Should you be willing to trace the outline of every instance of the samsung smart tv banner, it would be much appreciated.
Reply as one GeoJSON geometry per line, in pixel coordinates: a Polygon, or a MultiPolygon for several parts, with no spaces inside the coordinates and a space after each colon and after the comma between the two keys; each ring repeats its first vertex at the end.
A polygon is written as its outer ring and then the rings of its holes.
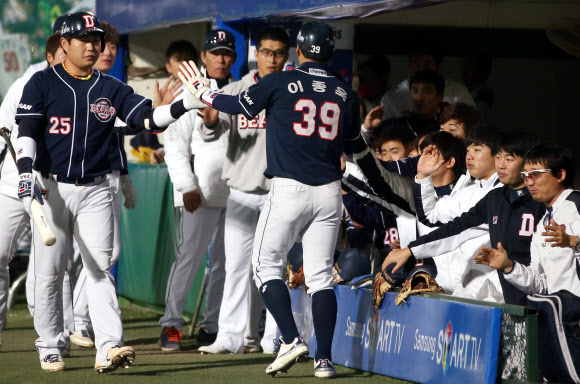
{"type": "MultiPolygon", "coordinates": [[[[395,293],[387,293],[380,312],[375,311],[372,304],[372,291],[365,289],[352,290],[346,286],[337,286],[335,290],[338,304],[338,314],[332,349],[333,362],[340,365],[421,383],[495,383],[497,371],[502,309],[497,308],[412,296],[408,298],[405,304],[398,306],[394,305],[395,293]]],[[[295,290],[290,290],[294,315],[301,335],[306,338],[312,357],[315,349],[315,337],[313,333],[311,310],[311,301],[302,288],[295,290]]]]}

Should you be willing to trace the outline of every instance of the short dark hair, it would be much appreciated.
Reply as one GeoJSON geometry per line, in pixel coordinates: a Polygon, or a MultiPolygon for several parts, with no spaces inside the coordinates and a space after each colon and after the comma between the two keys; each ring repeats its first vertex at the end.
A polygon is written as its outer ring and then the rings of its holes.
{"type": "Polygon", "coordinates": [[[566,177],[562,184],[566,188],[572,188],[574,183],[575,173],[575,168],[573,152],[567,147],[549,143],[541,143],[530,149],[524,156],[524,164],[535,164],[533,163],[544,164],[547,168],[551,169],[551,172],[555,177],[559,177],[560,170],[566,170],[566,177]]]}
{"type": "Polygon", "coordinates": [[[110,24],[104,21],[101,21],[101,25],[105,33],[105,42],[109,42],[117,46],[118,47],[119,46],[120,38],[119,34],[116,28],[110,24]]]}
{"type": "Polygon", "coordinates": [[[532,148],[542,142],[538,137],[527,132],[510,132],[505,134],[501,137],[500,146],[499,150],[508,153],[509,155],[521,157],[523,158],[526,153],[532,148]]]}
{"type": "Polygon", "coordinates": [[[465,143],[461,139],[454,136],[450,133],[445,131],[437,131],[428,135],[421,144],[421,148],[422,150],[429,145],[435,145],[443,157],[447,161],[452,157],[455,159],[454,172],[456,178],[458,178],[467,171],[465,163],[466,155],[466,148],[465,143]]]}
{"type": "Polygon", "coordinates": [[[424,132],[415,137],[407,147],[407,151],[408,153],[414,150],[420,153],[420,149],[424,148],[422,143],[421,140],[428,136],[431,132],[424,132]]]}
{"type": "Polygon", "coordinates": [[[410,143],[414,140],[416,136],[412,130],[406,127],[394,126],[387,126],[386,128],[382,129],[378,135],[373,142],[373,148],[375,151],[380,150],[380,146],[384,143],[388,141],[397,141],[401,142],[406,149],[408,148],[410,143]]]}
{"type": "Polygon", "coordinates": [[[466,137],[472,129],[479,124],[481,118],[481,114],[472,106],[466,104],[462,102],[458,102],[449,105],[445,107],[440,116],[439,121],[441,125],[451,120],[456,120],[459,122],[464,124],[464,129],[466,137]]]}
{"type": "Polygon", "coordinates": [[[54,58],[54,54],[55,56],[57,50],[61,47],[61,33],[57,32],[53,34],[47,39],[45,50],[45,54],[46,56],[49,52],[54,58]]]}
{"type": "Polygon", "coordinates": [[[414,83],[428,83],[433,84],[436,89],[438,94],[443,94],[445,89],[445,81],[442,75],[435,71],[427,70],[419,71],[414,74],[410,79],[409,84],[410,88],[414,83]]]}
{"type": "Polygon", "coordinates": [[[267,40],[277,41],[283,43],[286,47],[286,51],[288,51],[290,42],[290,38],[285,30],[279,27],[268,27],[263,30],[256,36],[255,41],[256,49],[260,49],[262,41],[267,40]]]}
{"type": "Polygon", "coordinates": [[[491,150],[492,155],[496,155],[499,150],[500,145],[501,133],[496,127],[489,125],[479,125],[470,131],[466,139],[465,145],[467,147],[473,144],[476,145],[484,145],[488,146],[491,150]]]}
{"type": "Polygon", "coordinates": [[[168,63],[171,57],[176,54],[178,55],[177,59],[179,62],[191,60],[196,61],[198,56],[198,52],[194,45],[188,41],[184,40],[178,40],[171,43],[167,49],[165,55],[166,62],[168,63]]]}

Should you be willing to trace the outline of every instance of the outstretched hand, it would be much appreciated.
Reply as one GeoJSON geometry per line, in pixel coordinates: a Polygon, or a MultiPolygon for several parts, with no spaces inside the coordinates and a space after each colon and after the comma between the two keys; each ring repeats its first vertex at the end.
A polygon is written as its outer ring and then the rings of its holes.
{"type": "Polygon", "coordinates": [[[497,250],[490,247],[481,247],[480,249],[473,258],[476,264],[480,264],[487,265],[495,269],[503,269],[507,273],[511,272],[514,266],[513,262],[508,257],[507,252],[502,246],[501,242],[497,242],[497,250]]]}
{"type": "Polygon", "coordinates": [[[440,152],[435,145],[428,145],[423,151],[417,165],[417,179],[423,179],[429,176],[434,172],[438,170],[445,162],[445,160],[440,152]]]}
{"type": "Polygon", "coordinates": [[[156,108],[160,106],[167,105],[171,104],[177,96],[181,94],[184,91],[179,89],[183,84],[181,80],[177,79],[174,82],[174,77],[171,75],[160,90],[158,81],[155,81],[154,98],[153,103],[153,107],[156,108]]]}

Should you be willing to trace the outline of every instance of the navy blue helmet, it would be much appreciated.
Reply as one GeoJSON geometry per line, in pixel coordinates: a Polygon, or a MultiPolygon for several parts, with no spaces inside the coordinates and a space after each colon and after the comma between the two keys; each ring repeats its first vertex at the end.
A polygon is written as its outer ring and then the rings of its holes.
{"type": "Polygon", "coordinates": [[[77,12],[65,16],[61,28],[61,36],[67,38],[80,37],[92,33],[100,33],[102,37],[101,52],[104,51],[105,45],[105,33],[98,19],[94,14],[87,12],[77,12]]]}
{"type": "Polygon", "coordinates": [[[327,24],[317,21],[304,23],[297,34],[297,44],[305,57],[323,64],[330,64],[334,58],[335,46],[335,34],[333,29],[327,24]]]}

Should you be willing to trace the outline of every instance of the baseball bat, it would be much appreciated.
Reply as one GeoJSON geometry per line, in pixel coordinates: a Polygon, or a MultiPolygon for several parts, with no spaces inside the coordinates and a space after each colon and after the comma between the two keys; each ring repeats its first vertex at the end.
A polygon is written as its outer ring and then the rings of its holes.
{"type": "MultiPolygon", "coordinates": [[[[41,205],[33,193],[31,207],[30,207],[32,216],[44,244],[48,246],[55,245],[56,239],[47,217],[41,205]]],[[[16,165],[16,155],[8,133],[9,131],[5,128],[0,128],[0,135],[3,137],[16,165]]]]}

